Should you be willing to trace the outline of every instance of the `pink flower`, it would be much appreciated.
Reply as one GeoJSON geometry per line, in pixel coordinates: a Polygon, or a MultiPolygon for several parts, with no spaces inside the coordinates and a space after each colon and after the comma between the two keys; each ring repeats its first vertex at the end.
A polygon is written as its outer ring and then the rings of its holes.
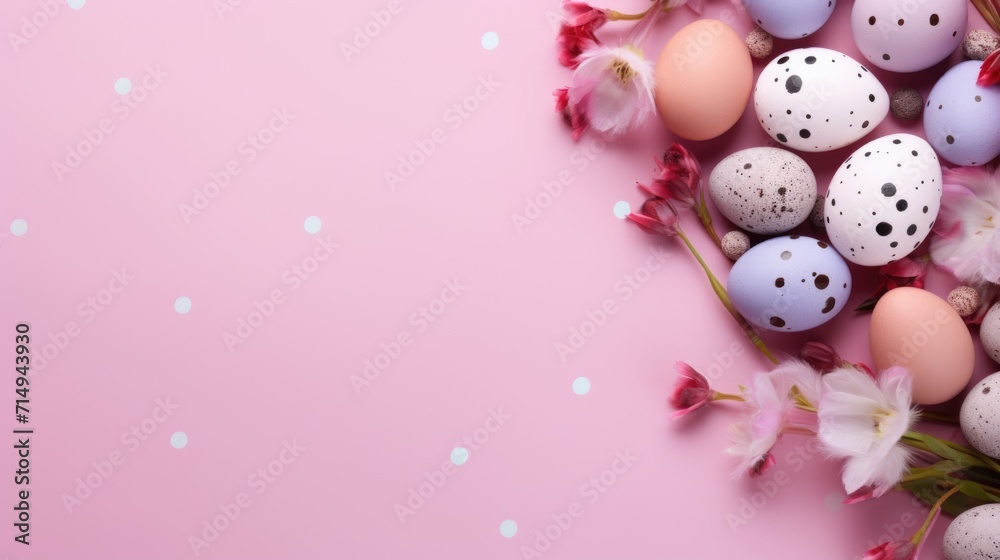
{"type": "Polygon", "coordinates": [[[683,362],[676,362],[675,367],[680,375],[675,383],[673,390],[670,395],[669,402],[676,410],[670,418],[675,420],[695,411],[710,402],[713,392],[709,386],[708,380],[689,365],[683,362]]]}
{"type": "Polygon", "coordinates": [[[916,546],[912,543],[908,541],[895,541],[883,543],[867,551],[863,557],[863,560],[911,560],[915,558],[916,546]]]}
{"type": "Polygon", "coordinates": [[[749,386],[743,388],[743,397],[749,408],[749,414],[743,421],[732,426],[734,444],[727,452],[742,457],[737,473],[748,472],[752,478],[760,476],[777,462],[772,451],[782,433],[791,432],[815,434],[814,428],[803,423],[799,416],[812,416],[798,409],[802,407],[815,407],[819,401],[822,388],[820,375],[806,363],[798,360],[787,360],[770,372],[755,375],[749,386]]]}
{"type": "Polygon", "coordinates": [[[1000,283],[1000,235],[996,235],[1000,222],[1000,168],[972,167],[962,167],[944,171],[942,203],[930,249],[930,253],[934,263],[948,269],[962,282],[973,285],[979,285],[985,282],[1000,283]]]}
{"type": "Polygon", "coordinates": [[[554,92],[557,98],[556,107],[572,127],[574,140],[579,139],[583,132],[589,128],[611,139],[616,138],[631,128],[641,125],[654,110],[653,91],[654,86],[653,65],[644,58],[640,46],[652,25],[662,11],[662,0],[655,0],[652,6],[628,35],[620,47],[610,48],[596,43],[589,46],[575,58],[579,63],[567,88],[554,92]]]}
{"type": "Polygon", "coordinates": [[[904,368],[894,367],[882,372],[877,381],[864,372],[852,367],[842,367],[823,376],[823,392],[818,409],[820,439],[828,453],[833,457],[846,459],[842,480],[846,492],[852,495],[862,489],[880,495],[897,484],[907,470],[911,455],[909,449],[899,442],[916,419],[916,411],[911,406],[912,378],[904,368]]]}
{"type": "Polygon", "coordinates": [[[758,374],[743,391],[746,401],[750,408],[749,415],[742,421],[732,426],[733,438],[733,446],[726,451],[741,458],[736,474],[748,472],[751,477],[757,477],[765,473],[775,462],[772,451],[785,424],[785,415],[793,401],[786,395],[781,395],[768,374],[758,374]]]}
{"type": "Polygon", "coordinates": [[[1000,83],[1000,48],[990,54],[983,62],[977,82],[977,86],[985,87],[1000,83]]]}
{"type": "Polygon", "coordinates": [[[583,2],[564,0],[562,6],[565,16],[560,28],[557,39],[559,46],[559,62],[565,66],[572,68],[577,67],[579,63],[578,58],[588,47],[601,44],[594,32],[608,22],[610,10],[595,8],[583,2]]]}
{"type": "Polygon", "coordinates": [[[670,236],[678,235],[679,228],[679,218],[676,211],[668,201],[657,197],[653,197],[646,200],[642,205],[639,211],[630,213],[627,218],[639,225],[646,233],[660,233],[670,236]]]}
{"type": "Polygon", "coordinates": [[[641,189],[654,196],[667,200],[675,201],[675,208],[682,210],[689,208],[698,203],[700,193],[702,168],[698,160],[684,147],[678,143],[673,143],[664,153],[661,159],[655,159],[657,169],[656,174],[649,185],[637,184],[641,189]]]}

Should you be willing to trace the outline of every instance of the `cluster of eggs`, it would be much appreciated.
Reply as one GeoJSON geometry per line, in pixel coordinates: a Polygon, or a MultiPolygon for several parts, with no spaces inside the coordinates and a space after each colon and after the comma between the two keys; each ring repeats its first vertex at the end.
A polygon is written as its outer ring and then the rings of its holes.
{"type": "MultiPolygon", "coordinates": [[[[983,165],[1000,155],[1000,87],[977,86],[981,58],[967,36],[968,0],[855,0],[851,9],[851,32],[862,59],[827,48],[806,47],[775,54],[754,79],[752,58],[768,58],[773,38],[798,40],[819,31],[836,8],[836,0],[742,0],[757,29],[744,41],[724,22],[705,18],[683,28],[666,44],[657,63],[656,107],[668,130],[687,140],[708,140],[724,134],[740,120],[747,106],[752,106],[756,122],[773,141],[772,146],[744,149],[726,157],[711,171],[707,189],[717,210],[742,231],[727,234],[723,246],[736,261],[727,280],[734,306],[755,326],[772,331],[797,332],[821,326],[843,309],[851,293],[851,264],[864,267],[881,267],[907,257],[929,237],[939,213],[943,192],[942,165],[983,165]],[[808,163],[795,152],[828,152],[862,142],[887,116],[891,111],[899,119],[923,117],[924,138],[907,133],[884,135],[864,143],[843,160],[823,194],[808,163]],[[919,72],[944,62],[965,40],[962,50],[972,59],[943,72],[925,100],[914,89],[901,90],[891,97],[870,68],[899,73],[919,72]],[[829,241],[789,233],[807,220],[826,231],[829,241]],[[751,245],[747,234],[771,238],[751,245]]],[[[929,406],[948,401],[969,388],[975,356],[971,335],[955,306],[930,292],[912,287],[888,291],[873,309],[868,343],[876,367],[905,366],[914,376],[913,402],[929,406]]],[[[1000,459],[1000,376],[998,372],[970,390],[962,410],[962,428],[968,440],[982,452],[1000,459]]],[[[992,320],[995,341],[984,339],[984,347],[1000,362],[1000,306],[984,321],[984,334],[992,320]]]]}

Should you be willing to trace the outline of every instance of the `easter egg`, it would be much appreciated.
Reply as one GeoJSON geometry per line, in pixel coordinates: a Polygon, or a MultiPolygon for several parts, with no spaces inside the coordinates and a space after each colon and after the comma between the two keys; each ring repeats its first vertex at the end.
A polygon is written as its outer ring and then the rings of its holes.
{"type": "Polygon", "coordinates": [[[913,72],[926,69],[946,59],[961,43],[965,35],[968,13],[968,0],[855,0],[851,15],[851,27],[853,36],[858,48],[873,65],[893,72],[913,72]]]}
{"type": "Polygon", "coordinates": [[[997,558],[997,552],[1000,548],[1000,504],[992,503],[980,505],[965,511],[956,517],[950,524],[944,534],[943,549],[944,556],[949,560],[991,560],[997,558]]]}
{"type": "Polygon", "coordinates": [[[989,309],[982,320],[979,331],[979,335],[982,346],[989,356],[996,362],[1000,362],[1000,303],[995,303],[989,309]]]}
{"type": "Polygon", "coordinates": [[[889,112],[889,96],[885,89],[865,67],[845,54],[825,48],[810,47],[789,51],[774,59],[762,70],[754,90],[754,105],[758,120],[766,132],[783,146],[807,152],[822,152],[840,148],[859,140],[880,124],[889,112]]]}
{"type": "Polygon", "coordinates": [[[719,136],[729,130],[741,117],[748,102],[753,82],[753,70],[751,58],[743,39],[729,26],[719,20],[702,19],[685,26],[672,37],[662,51],[655,68],[656,74],[655,102],[658,112],[667,128],[676,135],[689,140],[708,140],[719,136]]]}
{"type": "Polygon", "coordinates": [[[975,166],[985,164],[1000,155],[1000,128],[997,124],[996,116],[1000,111],[1000,88],[995,86],[981,87],[976,85],[981,63],[977,61],[965,61],[951,68],[937,82],[928,96],[924,113],[924,128],[927,139],[941,157],[957,165],[975,166]]]}
{"type": "Polygon", "coordinates": [[[926,290],[909,287],[901,287],[889,291],[881,297],[872,312],[869,334],[870,351],[877,370],[884,370],[894,366],[905,367],[913,376],[913,399],[915,403],[925,405],[939,404],[957,396],[970,382],[974,364],[974,348],[970,333],[961,317],[945,300],[926,290]]]}
{"type": "Polygon", "coordinates": [[[985,454],[996,459],[1000,459],[1000,373],[994,373],[976,384],[963,401],[960,414],[960,423],[963,434],[967,441],[975,448],[985,454]]]}
{"type": "Polygon", "coordinates": [[[772,35],[784,39],[797,39],[813,34],[825,24],[832,14],[836,6],[836,0],[743,0],[744,7],[755,23],[772,35]]]}
{"type": "Polygon", "coordinates": [[[739,151],[723,159],[714,169],[709,179],[709,193],[715,205],[723,215],[740,228],[755,233],[770,234],[787,232],[800,224],[809,216],[815,203],[817,191],[816,179],[810,167],[802,158],[791,152],[777,148],[759,147],[739,151]]]}
{"type": "Polygon", "coordinates": [[[857,149],[836,171],[826,195],[824,213],[828,235],[833,246],[848,260],[864,266],[881,266],[905,257],[918,247],[930,233],[939,212],[942,194],[942,171],[934,150],[922,139],[914,135],[902,133],[878,138],[857,149]]]}
{"type": "Polygon", "coordinates": [[[728,278],[728,290],[734,306],[750,323],[768,330],[788,332],[804,331],[819,326],[836,316],[846,303],[851,291],[851,276],[846,262],[828,244],[809,237],[795,235],[769,239],[753,247],[735,262],[728,278]]]}

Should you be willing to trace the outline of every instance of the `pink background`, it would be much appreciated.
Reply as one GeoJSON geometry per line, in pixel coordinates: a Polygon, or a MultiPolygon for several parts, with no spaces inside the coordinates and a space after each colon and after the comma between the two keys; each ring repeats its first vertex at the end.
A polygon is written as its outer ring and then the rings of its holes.
{"type": "MultiPolygon", "coordinates": [[[[519,558],[537,544],[543,558],[854,558],[881,539],[909,537],[926,511],[904,494],[843,508],[837,467],[793,436],[783,440],[774,472],[759,481],[733,480],[727,427],[738,415],[723,407],[671,424],[665,398],[674,379],[673,361],[686,360],[728,390],[767,365],[724,312],[691,257],[672,240],[648,236],[613,214],[616,202],[641,203],[634,181],[649,179],[653,158],[673,139],[657,121],[613,145],[586,136],[575,145],[552,106],[551,92],[571,77],[553,56],[557,2],[264,2],[142,2],[90,0],[77,11],[60,2],[50,18],[36,0],[1,3],[4,110],[0,111],[0,198],[4,355],[13,362],[15,323],[30,322],[35,371],[31,381],[31,547],[13,543],[15,452],[9,430],[0,453],[1,555],[12,559],[519,558]],[[555,348],[610,299],[612,312],[578,350],[562,359],[555,348]],[[385,179],[409,153],[436,136],[435,150],[395,189],[385,179]],[[561,177],[564,189],[520,232],[511,219],[561,177]],[[52,170],[105,119],[103,136],[69,173],[52,170]],[[240,513],[195,554],[191,543],[221,511],[240,513]],[[397,355],[369,385],[354,385],[385,347],[397,355]],[[349,57],[342,47],[367,25],[378,34],[349,57]],[[8,41],[33,17],[46,23],[16,49],[8,41]],[[196,190],[208,205],[187,220],[179,206],[197,203],[196,190]],[[241,319],[255,324],[250,337],[231,344],[241,319]],[[449,459],[458,444],[469,449],[469,460],[456,468],[449,459]],[[593,388],[581,397],[572,391],[575,378],[587,377],[593,388]],[[500,525],[509,518],[519,527],[512,539],[501,536],[500,525]],[[123,76],[134,88],[123,97],[113,86],[123,76]],[[28,223],[24,236],[7,232],[15,219],[28,223]],[[317,234],[302,226],[310,215],[323,221],[317,234]],[[486,32],[498,34],[496,49],[481,46],[486,32]],[[435,301],[456,278],[459,294],[435,301]],[[179,450],[170,442],[177,431],[190,438],[179,450]],[[227,187],[204,190],[214,172],[227,187]],[[189,313],[174,310],[179,297],[191,299],[189,313]],[[260,133],[262,151],[243,144],[260,133]],[[157,412],[158,399],[176,408],[157,412]]],[[[867,361],[867,317],[850,311],[876,287],[875,271],[855,269],[855,291],[846,311],[828,325],[804,335],[767,335],[771,348],[794,355],[805,340],[825,339],[849,359],[867,361]]],[[[734,131],[715,141],[689,144],[707,169],[732,151],[769,142],[749,110],[734,131]]],[[[833,47],[860,59],[849,33],[850,2],[841,1],[830,24],[808,40],[777,43],[776,52],[810,44],[833,47]]],[[[909,84],[926,93],[948,63],[926,72],[900,76],[874,70],[890,92],[909,84]]],[[[649,40],[649,57],[695,15],[683,9],[660,23],[649,40]]],[[[851,149],[808,155],[823,188],[851,149]]],[[[729,266],[691,220],[687,228],[721,278],[729,266]]],[[[868,139],[898,131],[922,132],[920,123],[901,125],[890,117],[868,139]]],[[[14,430],[12,377],[6,377],[3,427],[14,430]]],[[[945,295],[955,280],[932,271],[929,288],[945,295]]],[[[941,522],[922,558],[940,558],[941,522]]],[[[979,349],[976,380],[996,368],[979,349]]],[[[730,3],[710,0],[705,13],[718,16],[730,3]]],[[[643,0],[621,0],[615,9],[636,10],[643,0]]],[[[732,22],[742,35],[751,29],[745,15],[732,22]]],[[[971,27],[985,27],[973,9],[971,27]]]]}

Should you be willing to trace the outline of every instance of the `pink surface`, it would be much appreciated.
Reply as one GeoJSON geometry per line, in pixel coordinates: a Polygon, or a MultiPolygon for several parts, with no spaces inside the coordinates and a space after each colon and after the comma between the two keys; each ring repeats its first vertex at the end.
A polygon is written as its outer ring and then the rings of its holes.
{"type": "MultiPolygon", "coordinates": [[[[792,436],[783,441],[777,468],[758,481],[732,479],[727,426],[737,415],[723,409],[671,424],[665,402],[676,360],[686,360],[728,389],[767,365],[723,311],[691,257],[670,239],[647,236],[611,212],[616,202],[641,203],[634,181],[648,179],[652,160],[673,138],[657,122],[613,145],[586,136],[576,145],[552,108],[551,91],[570,79],[552,52],[557,2],[265,2],[261,1],[139,2],[90,0],[79,10],[28,0],[0,3],[4,32],[22,34],[23,18],[45,21],[25,43],[0,49],[5,71],[0,128],[0,198],[4,355],[13,362],[16,323],[30,322],[35,369],[30,386],[30,547],[14,543],[15,457],[14,381],[7,376],[0,554],[13,559],[509,558],[853,558],[883,539],[909,536],[926,511],[904,494],[843,508],[837,466],[792,436]],[[392,187],[386,178],[413,149],[434,150],[392,187]],[[582,327],[589,335],[580,348],[561,357],[557,349],[582,327]],[[456,467],[449,460],[456,445],[469,449],[468,462],[456,467]],[[588,395],[575,395],[572,382],[583,375],[593,384],[588,395]],[[352,53],[343,48],[367,29],[373,37],[352,53]],[[112,87],[120,76],[131,79],[132,92],[122,97],[112,87]],[[309,215],[323,220],[315,235],[302,226],[309,215]],[[6,232],[20,218],[29,226],[23,237],[6,232]],[[480,46],[486,32],[498,33],[497,49],[480,46]],[[363,382],[367,361],[387,367],[363,382]],[[500,525],[515,520],[517,535],[504,539],[500,525]],[[174,311],[179,296],[191,299],[189,313],[174,311]],[[86,154],[77,161],[66,150],[83,142],[86,154]],[[188,435],[185,448],[171,446],[175,431],[188,435]]],[[[804,340],[825,339],[849,359],[868,361],[867,316],[847,312],[806,336],[767,335],[771,348],[794,354],[804,340]]],[[[708,170],[729,152],[769,142],[748,110],[736,129],[718,140],[689,144],[708,170]]],[[[830,24],[808,40],[778,43],[776,50],[821,44],[860,58],[849,33],[850,2],[841,2],[830,24]]],[[[889,91],[911,84],[926,94],[946,64],[915,75],[895,76],[873,69],[889,91]]],[[[654,54],[693,15],[683,9],[656,27],[646,51],[654,54]]],[[[829,154],[806,154],[823,187],[851,147],[829,154]]],[[[720,277],[729,267],[692,222],[688,228],[720,277]]],[[[875,288],[874,272],[856,269],[851,309],[875,288]]],[[[919,123],[901,126],[890,117],[870,137],[922,129],[919,123]]],[[[944,522],[934,531],[923,558],[939,558],[944,522]]],[[[955,281],[935,271],[928,287],[944,295],[955,281]]],[[[979,349],[976,381],[996,367],[979,349]]],[[[721,17],[729,2],[710,1],[705,15],[721,17]]],[[[641,0],[622,0],[621,11],[643,6],[641,0]]],[[[750,22],[739,18],[733,25],[744,35],[750,22]]]]}

